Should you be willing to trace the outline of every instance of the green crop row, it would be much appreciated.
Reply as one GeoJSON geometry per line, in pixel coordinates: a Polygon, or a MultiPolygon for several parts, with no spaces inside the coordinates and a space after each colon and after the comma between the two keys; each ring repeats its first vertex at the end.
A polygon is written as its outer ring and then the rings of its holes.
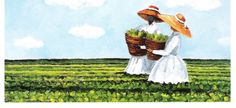
{"type": "MultiPolygon", "coordinates": [[[[87,80],[91,81],[92,80],[96,81],[109,80],[124,80],[141,79],[147,79],[148,77],[148,75],[137,76],[129,75],[121,75],[123,74],[115,75],[117,74],[111,75],[102,74],[95,76],[96,75],[89,76],[91,75],[81,75],[77,74],[79,75],[72,75],[74,76],[66,75],[60,75],[56,76],[50,75],[52,76],[47,75],[37,76],[33,75],[29,76],[24,76],[20,75],[16,76],[9,75],[5,77],[6,81],[8,81],[8,79],[16,81],[23,81],[27,79],[28,80],[32,80],[36,79],[40,81],[41,80],[48,80],[46,79],[52,80],[50,79],[57,80],[61,80],[61,79],[65,80],[67,79],[76,81],[77,80],[81,80],[85,81],[87,80]]],[[[215,75],[207,75],[209,76],[199,74],[195,75],[196,74],[190,74],[190,79],[209,79],[207,80],[215,79],[219,80],[223,79],[228,79],[230,78],[229,75],[219,75],[221,76],[215,75]]]]}
{"type": "Polygon", "coordinates": [[[211,102],[215,102],[219,101],[220,102],[222,101],[229,102],[231,97],[224,94],[215,92],[207,93],[195,93],[193,92],[185,94],[179,93],[173,93],[170,95],[166,93],[158,92],[153,93],[145,92],[118,92],[120,91],[114,92],[100,90],[94,91],[96,90],[91,90],[89,91],[72,91],[68,92],[60,91],[53,91],[37,92],[23,91],[25,92],[14,91],[6,92],[6,96],[9,97],[4,100],[7,102],[11,101],[18,102],[173,102],[179,101],[182,102],[205,102],[203,101],[211,102]]]}
{"type": "MultiPolygon", "coordinates": [[[[11,72],[16,71],[73,71],[77,72],[79,71],[83,72],[88,71],[92,72],[109,71],[109,72],[114,71],[122,71],[126,68],[124,67],[110,68],[106,67],[102,68],[80,68],[74,67],[76,68],[70,67],[72,68],[56,67],[50,67],[52,68],[48,67],[47,68],[43,67],[25,67],[21,68],[19,67],[15,68],[17,67],[9,68],[10,67],[6,68],[7,73],[9,71],[13,71],[11,72]]],[[[187,67],[188,71],[206,72],[230,72],[230,69],[228,68],[203,68],[187,67]]]]}
{"type": "MultiPolygon", "coordinates": [[[[38,60],[5,60],[5,64],[8,65],[42,65],[48,64],[49,65],[70,65],[74,64],[85,65],[90,65],[94,64],[97,65],[101,64],[118,65],[122,65],[127,64],[128,60],[129,59],[40,59],[38,60]]],[[[188,63],[194,65],[211,66],[218,65],[229,66],[230,64],[230,60],[205,60],[187,59],[183,59],[188,63]]]]}
{"type": "Polygon", "coordinates": [[[188,67],[189,78],[190,83],[168,84],[153,83],[147,81],[148,75],[128,75],[124,74],[123,70],[127,64],[127,59],[117,59],[115,60],[111,59],[85,60],[81,59],[73,60],[55,60],[38,60],[8,61],[6,62],[5,83],[5,101],[8,102],[174,102],[178,101],[185,102],[228,102],[230,101],[230,64],[229,60],[186,60],[188,67]]]}
{"type": "MultiPolygon", "coordinates": [[[[115,76],[128,76],[123,74],[125,73],[121,71],[120,72],[110,71],[112,72],[104,71],[97,72],[89,71],[77,71],[79,72],[71,71],[8,71],[4,74],[7,76],[19,76],[23,77],[26,76],[34,76],[32,77],[39,76],[115,76]]],[[[191,76],[197,76],[201,77],[202,76],[209,76],[207,77],[213,76],[215,77],[220,76],[225,77],[223,76],[230,77],[230,72],[226,71],[227,72],[202,72],[192,71],[188,71],[188,75],[191,76]]],[[[146,75],[132,75],[135,76],[139,76],[137,77],[144,76],[148,76],[146,75]]]]}
{"type": "Polygon", "coordinates": [[[230,92],[230,86],[231,85],[226,82],[212,82],[206,81],[186,83],[180,83],[175,85],[171,84],[167,84],[165,85],[157,83],[146,82],[145,80],[141,80],[133,81],[132,80],[128,81],[108,81],[110,80],[104,81],[75,81],[71,80],[71,81],[58,80],[44,81],[45,80],[37,81],[30,80],[26,81],[9,81],[5,82],[5,89],[9,91],[23,91],[27,90],[34,91],[42,91],[46,90],[57,91],[76,91],[81,90],[85,91],[89,89],[103,90],[114,91],[123,91],[128,92],[128,91],[132,92],[136,91],[143,92],[141,91],[152,92],[156,92],[160,91],[168,93],[179,92],[183,92],[187,93],[192,92],[207,92],[205,93],[214,92],[219,92],[227,94],[231,93],[230,92]]]}
{"type": "Polygon", "coordinates": [[[9,91],[4,94],[7,96],[6,101],[12,101],[19,102],[26,101],[55,102],[86,102],[100,101],[105,102],[116,102],[115,100],[122,102],[131,102],[135,101],[139,102],[144,101],[150,102],[157,101],[161,101],[165,102],[170,101],[226,101],[226,102],[230,101],[229,95],[230,89],[228,84],[215,83],[214,85],[207,83],[208,82],[198,84],[194,83],[184,84],[185,83],[175,85],[169,84],[165,85],[157,84],[146,82],[111,82],[107,81],[103,82],[74,82],[72,81],[68,83],[63,83],[54,81],[56,82],[49,82],[41,84],[37,82],[16,83],[6,84],[6,90],[9,91]],[[109,98],[111,100],[104,100],[101,98],[96,98],[96,96],[105,98],[105,99],[109,98]],[[124,96],[120,98],[119,94],[124,93],[124,96]],[[68,96],[76,100],[74,100],[68,100],[68,96]],[[116,96],[112,96],[113,93],[116,93],[116,96]],[[82,100],[78,100],[76,99],[82,98],[82,100]],[[74,95],[80,95],[77,97],[74,95]],[[130,98],[134,98],[132,101],[130,98]],[[128,94],[132,94],[131,96],[128,94]],[[81,97],[79,96],[84,95],[81,97]]]}

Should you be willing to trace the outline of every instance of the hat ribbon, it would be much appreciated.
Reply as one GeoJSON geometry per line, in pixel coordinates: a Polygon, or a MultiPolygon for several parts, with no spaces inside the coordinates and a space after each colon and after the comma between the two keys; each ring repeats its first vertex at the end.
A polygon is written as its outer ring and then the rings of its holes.
{"type": "Polygon", "coordinates": [[[179,22],[185,25],[183,26],[186,28],[188,26],[186,26],[184,21],[180,20],[175,14],[175,19],[179,22]]]}
{"type": "Polygon", "coordinates": [[[179,22],[183,24],[185,23],[185,22],[181,20],[175,15],[175,19],[179,22]]]}
{"type": "Polygon", "coordinates": [[[147,9],[152,10],[159,12],[159,10],[155,8],[150,7],[147,9]]]}

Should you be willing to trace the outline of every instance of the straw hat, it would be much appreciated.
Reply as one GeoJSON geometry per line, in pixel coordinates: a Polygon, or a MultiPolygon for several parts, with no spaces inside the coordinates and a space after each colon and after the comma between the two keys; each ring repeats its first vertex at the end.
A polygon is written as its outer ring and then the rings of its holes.
{"type": "Polygon", "coordinates": [[[168,24],[173,28],[184,35],[190,38],[192,37],[191,33],[189,29],[185,24],[186,19],[185,18],[182,14],[179,13],[174,16],[170,15],[165,15],[163,14],[159,15],[160,20],[161,19],[168,24]]]}
{"type": "Polygon", "coordinates": [[[155,6],[151,5],[146,9],[142,10],[138,12],[138,15],[142,18],[147,21],[148,20],[148,16],[152,16],[156,17],[158,22],[163,22],[159,17],[160,11],[159,13],[159,8],[155,6]]]}

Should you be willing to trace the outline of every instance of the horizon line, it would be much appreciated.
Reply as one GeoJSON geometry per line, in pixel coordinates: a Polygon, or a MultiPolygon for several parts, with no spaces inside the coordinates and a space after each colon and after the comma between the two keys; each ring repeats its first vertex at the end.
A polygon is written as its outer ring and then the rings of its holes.
{"type": "MultiPolygon", "coordinates": [[[[92,59],[90,60],[97,59],[131,59],[127,57],[122,57],[124,58],[120,57],[106,57],[108,58],[104,57],[90,57],[92,58],[7,58],[3,59],[6,61],[7,60],[68,60],[79,59],[84,60],[82,59],[86,60],[87,59],[87,60],[92,59]]],[[[193,58],[189,57],[183,58],[185,60],[231,60],[231,58],[201,58],[191,57],[193,58]]]]}

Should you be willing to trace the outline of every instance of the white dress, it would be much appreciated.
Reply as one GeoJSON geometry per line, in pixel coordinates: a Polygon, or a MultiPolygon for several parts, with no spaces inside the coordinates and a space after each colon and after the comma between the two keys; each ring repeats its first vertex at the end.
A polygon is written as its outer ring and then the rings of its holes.
{"type": "Polygon", "coordinates": [[[177,56],[177,51],[179,50],[180,46],[180,34],[177,32],[173,32],[167,41],[165,46],[167,47],[163,50],[153,50],[153,53],[157,55],[162,55],[162,56],[159,60],[154,63],[153,67],[149,76],[148,81],[150,81],[162,83],[169,83],[176,84],[179,82],[187,82],[189,81],[188,76],[188,74],[185,62],[181,58],[177,56]]]}
{"type": "MultiPolygon", "coordinates": [[[[135,75],[142,74],[149,74],[151,71],[151,69],[153,65],[154,61],[147,59],[147,58],[146,54],[145,56],[131,56],[131,57],[129,61],[127,66],[124,71],[129,74],[137,74],[135,75]]],[[[160,32],[158,28],[157,23],[154,22],[150,25],[147,24],[145,25],[140,26],[136,29],[141,30],[143,30],[149,33],[154,34],[152,33],[156,33],[160,34],[160,32]]],[[[146,49],[146,47],[144,46],[140,46],[141,49],[146,49]]]]}

